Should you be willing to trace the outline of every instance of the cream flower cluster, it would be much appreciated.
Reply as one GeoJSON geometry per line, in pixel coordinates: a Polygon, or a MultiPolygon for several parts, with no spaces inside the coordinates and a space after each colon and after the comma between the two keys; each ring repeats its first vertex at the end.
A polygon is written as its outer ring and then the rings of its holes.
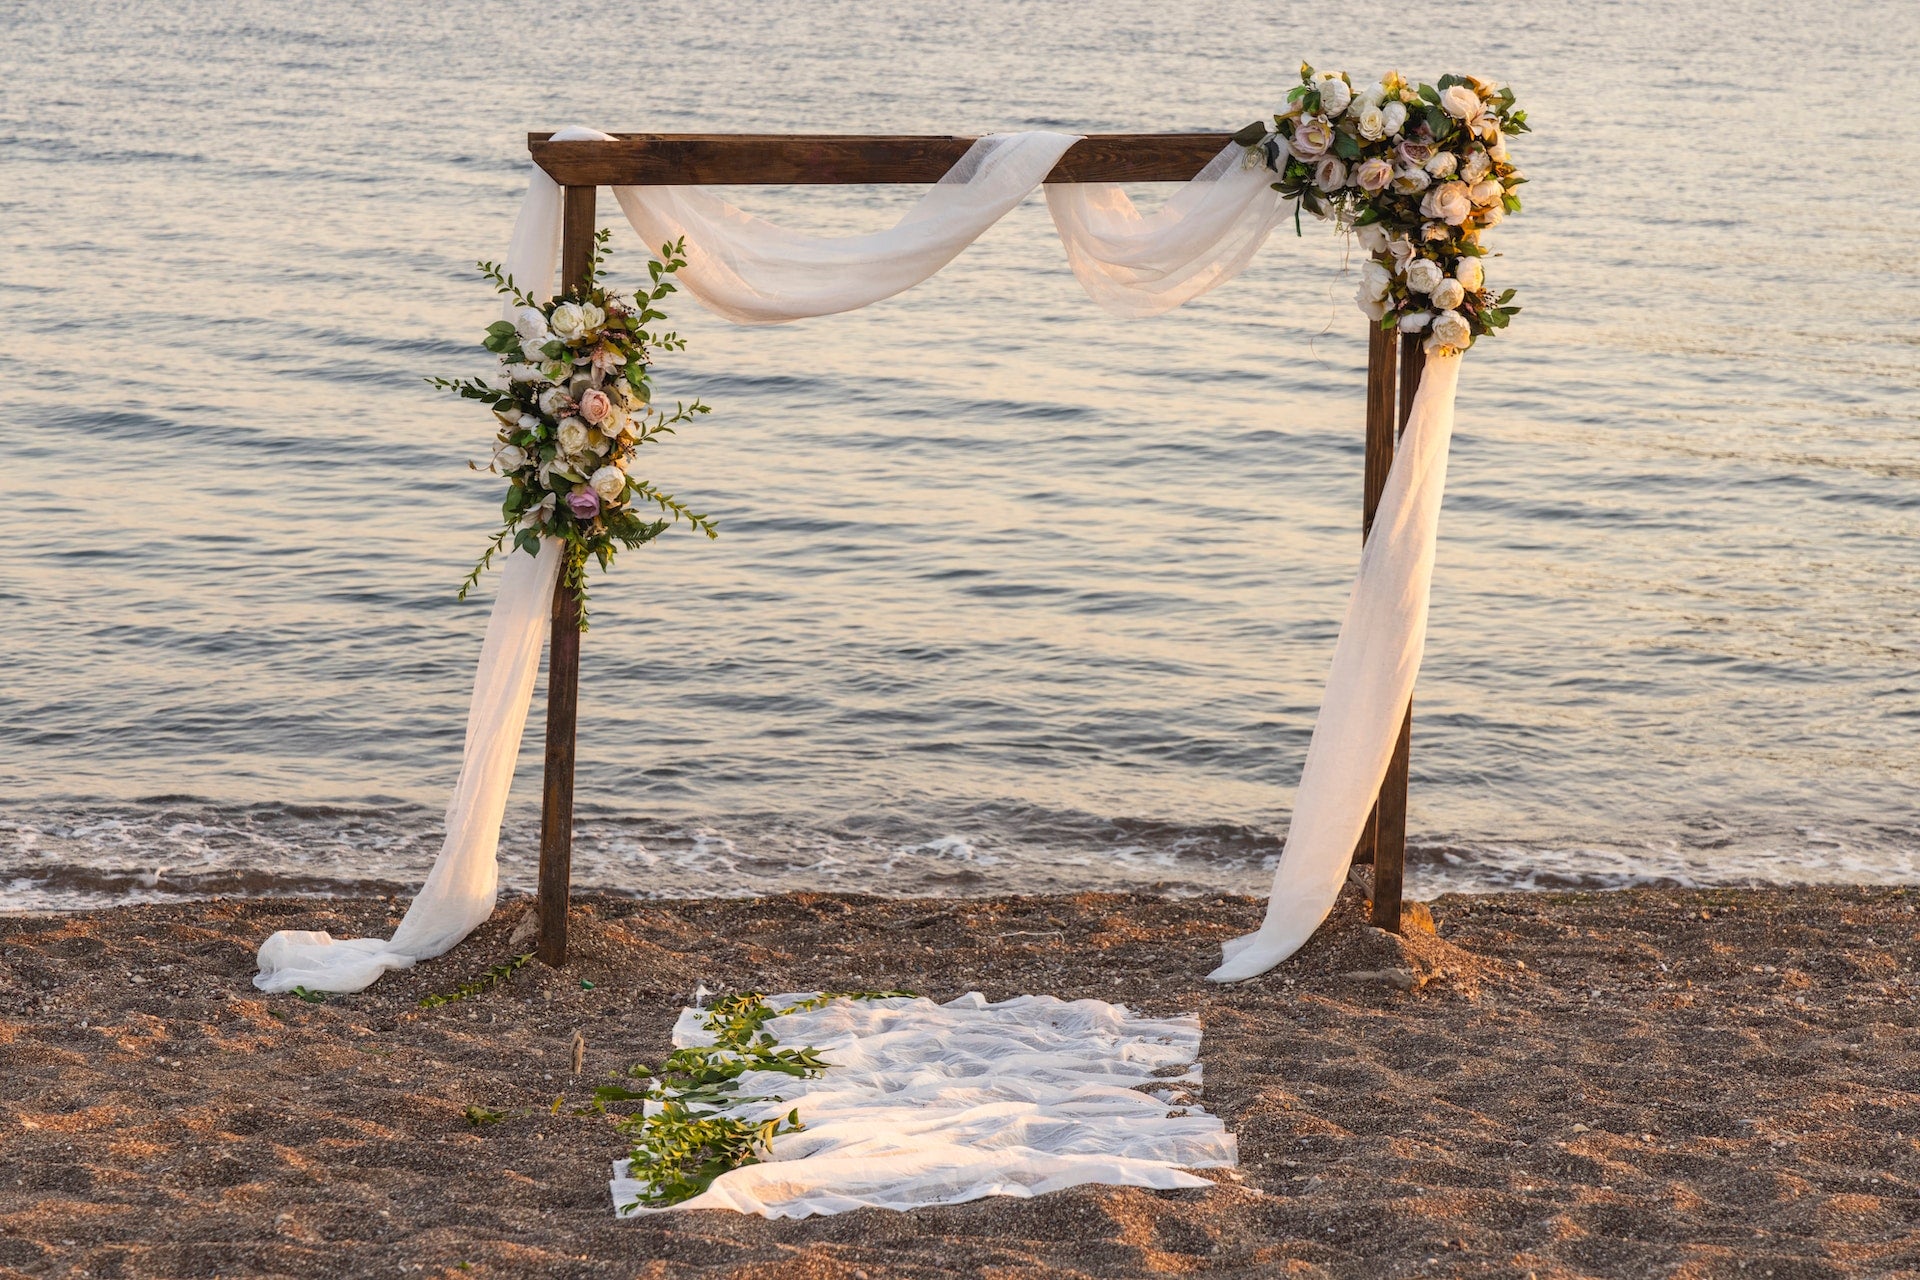
{"type": "Polygon", "coordinates": [[[654,305],[675,288],[667,278],[685,262],[671,244],[651,266],[653,285],[629,298],[598,285],[599,254],[587,287],[568,297],[539,303],[524,294],[493,264],[481,263],[483,273],[514,300],[513,318],[490,325],[484,345],[499,355],[506,381],[429,379],[433,384],[490,405],[498,424],[488,469],[507,478],[502,527],[468,581],[469,588],[495,552],[508,544],[535,554],[543,537],[567,542],[568,580],[584,593],[583,566],[589,555],[608,568],[616,548],[641,546],[681,519],[713,537],[714,524],[635,474],[636,452],[708,408],[696,400],[669,413],[653,407],[649,364],[651,349],[677,350],[686,344],[673,333],[655,335],[647,325],[666,318],[654,305]]]}
{"type": "Polygon", "coordinates": [[[1487,332],[1504,328],[1519,308],[1509,305],[1513,289],[1495,296],[1485,285],[1483,234],[1522,207],[1516,188],[1527,179],[1511,162],[1506,139],[1530,128],[1511,91],[1474,77],[1446,75],[1435,84],[1413,84],[1395,71],[1364,87],[1356,87],[1346,74],[1303,68],[1286,110],[1276,115],[1272,129],[1256,124],[1236,137],[1249,146],[1250,162],[1263,162],[1279,176],[1273,187],[1300,207],[1356,232],[1370,259],[1362,268],[1357,303],[1382,327],[1425,336],[1428,352],[1461,352],[1487,332]]]}

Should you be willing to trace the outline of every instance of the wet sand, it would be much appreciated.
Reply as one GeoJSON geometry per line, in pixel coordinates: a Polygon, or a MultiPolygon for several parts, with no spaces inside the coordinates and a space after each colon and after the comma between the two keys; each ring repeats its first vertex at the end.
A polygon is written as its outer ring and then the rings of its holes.
{"type": "Polygon", "coordinates": [[[1385,935],[1364,925],[1356,895],[1300,955],[1272,975],[1224,989],[1203,982],[1223,940],[1258,923],[1255,901],[1110,895],[922,901],[807,895],[732,901],[582,900],[573,962],[560,973],[532,965],[486,994],[428,1010],[417,1003],[506,959],[527,904],[514,901],[452,955],[320,1005],[251,988],[252,949],[273,928],[386,931],[400,908],[387,901],[228,900],[0,919],[0,1276],[888,1277],[1197,1276],[1920,1276],[1919,891],[1807,889],[1448,897],[1431,904],[1438,934],[1385,935]],[[1197,1010],[1204,1020],[1205,1103],[1238,1134],[1244,1166],[1209,1192],[1082,1188],[1029,1201],[998,1198],[934,1210],[771,1222],[711,1211],[615,1221],[605,1172],[622,1145],[605,1120],[567,1110],[609,1071],[662,1056],[674,1015],[701,982],[716,990],[899,986],[930,994],[1099,996],[1158,1013],[1197,1010]],[[467,1107],[507,1109],[507,1120],[474,1128],[467,1107]],[[587,1044],[583,1074],[568,1071],[576,1030],[587,1044]]]}

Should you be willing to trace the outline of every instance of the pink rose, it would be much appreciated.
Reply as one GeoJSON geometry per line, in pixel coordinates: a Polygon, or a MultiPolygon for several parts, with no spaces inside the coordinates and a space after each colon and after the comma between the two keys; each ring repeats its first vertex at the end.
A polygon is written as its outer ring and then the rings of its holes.
{"type": "Polygon", "coordinates": [[[599,496],[590,488],[583,488],[568,494],[567,503],[574,516],[581,521],[589,521],[599,514],[601,503],[599,496]]]}
{"type": "Polygon", "coordinates": [[[1334,139],[1334,130],[1323,117],[1313,116],[1299,120],[1288,140],[1288,146],[1293,156],[1301,161],[1312,163],[1328,150],[1334,139]]]}
{"type": "Polygon", "coordinates": [[[1410,140],[1404,140],[1395,146],[1395,151],[1403,165],[1416,168],[1423,167],[1433,154],[1435,149],[1431,144],[1410,140]]]}
{"type": "Polygon", "coordinates": [[[1354,172],[1354,180],[1361,189],[1370,193],[1378,192],[1386,188],[1393,176],[1393,166],[1382,157],[1376,156],[1363,161],[1354,172]]]}
{"type": "Polygon", "coordinates": [[[590,388],[583,393],[577,402],[580,414],[588,423],[597,425],[607,420],[613,409],[612,400],[600,388],[590,388]]]}
{"type": "Polygon", "coordinates": [[[1314,166],[1314,182],[1321,190],[1330,193],[1337,192],[1346,185],[1348,178],[1348,170],[1344,162],[1335,156],[1328,155],[1322,157],[1314,166]]]}

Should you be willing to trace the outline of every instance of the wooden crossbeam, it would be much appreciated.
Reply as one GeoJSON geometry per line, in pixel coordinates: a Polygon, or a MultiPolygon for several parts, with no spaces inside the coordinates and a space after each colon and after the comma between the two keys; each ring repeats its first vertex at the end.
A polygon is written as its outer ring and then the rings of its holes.
{"type": "MultiPolygon", "coordinates": [[[[612,141],[552,141],[551,133],[529,133],[528,146],[532,159],[562,186],[855,184],[936,183],[978,139],[964,136],[820,134],[759,135],[618,133],[612,141]]],[[[1090,134],[1068,150],[1048,176],[1047,182],[1182,182],[1191,179],[1233,139],[1229,133],[1090,134]]]]}

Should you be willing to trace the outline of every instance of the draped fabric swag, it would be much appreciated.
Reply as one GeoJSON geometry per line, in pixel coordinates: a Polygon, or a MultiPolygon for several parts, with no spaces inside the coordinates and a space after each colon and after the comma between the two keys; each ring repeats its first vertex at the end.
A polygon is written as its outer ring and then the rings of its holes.
{"type": "MultiPolygon", "coordinates": [[[[1261,974],[1299,949],[1330,911],[1388,765],[1421,659],[1460,357],[1430,356],[1350,595],[1264,922],[1258,932],[1228,943],[1213,980],[1235,981],[1261,974]]],[[[692,187],[620,187],[613,193],[628,220],[651,249],[685,237],[687,265],[676,277],[683,290],[719,315],[739,324],[771,324],[855,309],[897,294],[929,278],[1032,193],[1078,136],[1029,131],[983,138],[891,228],[862,236],[815,238],[746,214],[710,191],[692,187]]],[[[476,675],[462,771],[449,807],[445,841],[430,875],[392,939],[335,940],[325,933],[282,931],[262,944],[256,985],[265,990],[360,991],[382,973],[446,952],[489,915],[497,897],[497,837],[537,670],[559,561],[551,541],[539,557],[509,556],[476,675]]],[[[1244,148],[1232,144],[1154,213],[1142,214],[1117,184],[1047,185],[1046,200],[1074,273],[1098,304],[1119,315],[1140,318],[1173,309],[1234,277],[1264,243],[1284,208],[1265,168],[1243,163],[1244,148]]],[[[536,167],[511,240],[506,269],[528,293],[548,297],[554,288],[561,245],[562,189],[536,167]]],[[[569,129],[553,136],[561,141],[611,137],[593,130],[569,129]]]]}

